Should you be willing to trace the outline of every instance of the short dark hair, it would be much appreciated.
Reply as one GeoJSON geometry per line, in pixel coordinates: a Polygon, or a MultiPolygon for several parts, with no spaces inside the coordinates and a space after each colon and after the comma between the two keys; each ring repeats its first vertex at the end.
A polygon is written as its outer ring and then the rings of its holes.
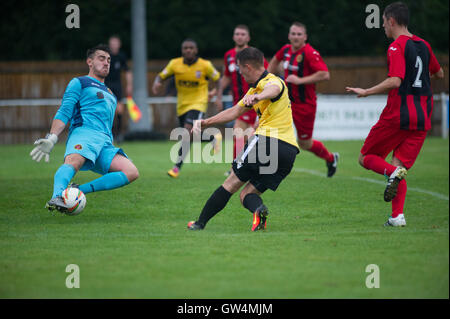
{"type": "Polygon", "coordinates": [[[187,42],[191,42],[192,43],[198,48],[197,42],[193,39],[191,38],[186,38],[182,43],[182,45],[187,42]]]}
{"type": "Polygon", "coordinates": [[[235,28],[235,29],[239,29],[246,30],[249,35],[250,33],[250,31],[248,26],[244,24],[238,24],[235,28]]]}
{"type": "Polygon", "coordinates": [[[237,62],[238,60],[240,64],[248,63],[255,67],[259,67],[264,66],[264,54],[258,49],[254,47],[248,47],[237,53],[236,58],[237,62]]]}
{"type": "Polygon", "coordinates": [[[307,33],[307,29],[305,24],[304,24],[300,22],[296,21],[292,23],[290,27],[294,26],[303,28],[305,31],[305,33],[307,33]]]}
{"type": "Polygon", "coordinates": [[[408,26],[409,22],[409,11],[408,7],[405,3],[401,2],[394,2],[396,3],[389,4],[385,9],[383,13],[387,20],[388,19],[392,17],[397,23],[398,24],[402,26],[408,26]]]}
{"type": "Polygon", "coordinates": [[[105,44],[99,44],[94,47],[89,49],[88,49],[86,54],[87,56],[87,58],[93,58],[94,55],[96,51],[101,50],[106,52],[111,55],[111,52],[109,46],[105,44]]]}

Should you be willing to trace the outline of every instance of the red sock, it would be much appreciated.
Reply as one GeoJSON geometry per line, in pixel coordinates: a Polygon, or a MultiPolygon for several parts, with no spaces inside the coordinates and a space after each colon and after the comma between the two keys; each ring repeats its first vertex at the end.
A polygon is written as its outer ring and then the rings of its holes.
{"type": "Polygon", "coordinates": [[[399,184],[396,197],[393,198],[392,203],[392,217],[394,218],[403,213],[403,210],[406,196],[407,188],[407,184],[405,179],[402,179],[399,184]]]}
{"type": "Polygon", "coordinates": [[[313,153],[317,156],[323,159],[328,162],[332,162],[334,161],[334,157],[333,154],[328,151],[325,147],[322,142],[315,140],[313,140],[313,143],[311,147],[308,151],[312,152],[313,153]]]}
{"type": "Polygon", "coordinates": [[[391,175],[394,171],[397,168],[387,162],[382,158],[376,155],[373,155],[369,154],[364,157],[364,163],[363,161],[364,166],[366,169],[371,170],[379,174],[384,175],[391,175]]]}

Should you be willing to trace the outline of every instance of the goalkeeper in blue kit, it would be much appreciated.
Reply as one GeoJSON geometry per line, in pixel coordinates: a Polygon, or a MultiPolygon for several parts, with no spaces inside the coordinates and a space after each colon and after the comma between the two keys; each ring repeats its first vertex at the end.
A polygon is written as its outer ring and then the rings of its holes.
{"type": "Polygon", "coordinates": [[[59,167],[54,176],[54,185],[52,198],[47,202],[46,207],[50,210],[57,210],[63,213],[68,210],[61,196],[63,190],[67,188],[74,175],[80,170],[90,170],[102,175],[101,177],[82,185],[76,185],[82,192],[86,194],[91,192],[114,189],[128,184],[137,179],[139,174],[137,169],[121,148],[113,146],[112,127],[117,101],[113,93],[104,83],[104,79],[108,75],[110,67],[110,55],[108,45],[99,45],[87,51],[87,63],[89,67],[89,75],[73,78],[68,85],[64,94],[62,103],[53,120],[50,132],[45,138],[39,139],[34,143],[36,147],[30,153],[32,159],[38,162],[43,158],[48,162],[51,151],[58,140],[58,136],[70,122],[70,127],[66,145],[66,151],[64,157],[64,164],[59,167]]]}

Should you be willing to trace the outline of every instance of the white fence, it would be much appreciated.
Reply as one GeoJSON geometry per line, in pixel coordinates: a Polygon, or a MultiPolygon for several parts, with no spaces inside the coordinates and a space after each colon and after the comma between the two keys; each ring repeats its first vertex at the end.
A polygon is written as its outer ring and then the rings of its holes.
{"type": "MultiPolygon", "coordinates": [[[[387,96],[383,95],[372,96],[364,98],[358,98],[354,95],[318,95],[317,104],[317,111],[314,132],[314,138],[322,140],[355,140],[364,139],[379,117],[387,101],[387,96]]],[[[447,139],[449,128],[449,98],[448,94],[443,93],[434,95],[434,109],[433,113],[439,112],[441,123],[441,136],[447,139]]],[[[0,106],[31,106],[50,105],[57,106],[61,103],[60,99],[13,99],[9,100],[0,100],[0,106]]],[[[176,104],[176,97],[151,97],[147,99],[149,106],[153,104],[176,104]]],[[[231,102],[231,96],[224,96],[224,102],[231,102]]]]}

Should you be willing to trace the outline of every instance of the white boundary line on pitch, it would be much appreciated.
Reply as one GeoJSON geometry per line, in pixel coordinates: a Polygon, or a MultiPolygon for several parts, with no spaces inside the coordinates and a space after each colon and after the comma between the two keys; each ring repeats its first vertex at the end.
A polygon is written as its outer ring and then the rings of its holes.
{"type": "MultiPolygon", "coordinates": [[[[445,195],[438,193],[414,187],[408,187],[408,190],[416,191],[417,192],[427,194],[444,200],[449,201],[449,197],[445,195]]],[[[294,171],[303,173],[307,173],[313,175],[326,178],[328,176],[324,173],[322,173],[314,170],[299,168],[294,168],[294,171]]],[[[360,177],[348,177],[354,180],[364,181],[367,182],[383,185],[387,184],[385,182],[373,179],[360,177]]]]}

